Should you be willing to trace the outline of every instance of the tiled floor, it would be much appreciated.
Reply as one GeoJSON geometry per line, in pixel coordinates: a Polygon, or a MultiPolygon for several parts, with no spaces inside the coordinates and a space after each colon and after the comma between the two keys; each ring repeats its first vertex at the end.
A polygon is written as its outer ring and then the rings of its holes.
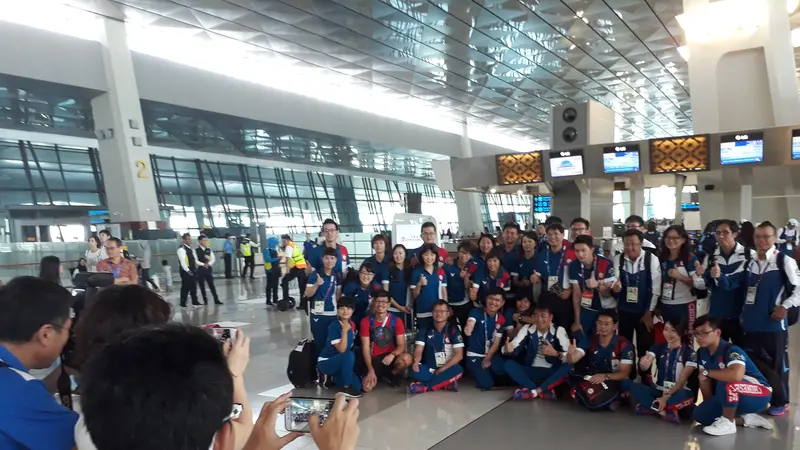
{"type": "MultiPolygon", "coordinates": [[[[567,402],[513,402],[510,391],[480,392],[464,381],[458,393],[438,392],[411,397],[403,390],[383,387],[361,398],[359,450],[412,450],[433,448],[437,450],[508,447],[513,448],[573,448],[677,450],[735,449],[784,450],[800,448],[800,417],[797,413],[800,385],[796,369],[792,378],[794,393],[791,414],[775,420],[776,430],[772,432],[742,428],[735,437],[711,438],[690,425],[671,425],[650,417],[637,417],[627,411],[612,413],[588,413],[567,402]]],[[[181,311],[177,304],[177,293],[172,293],[167,297],[176,307],[175,320],[190,323],[235,322],[228,326],[240,326],[251,338],[251,360],[245,377],[253,408],[257,412],[265,402],[291,389],[285,371],[289,352],[299,340],[308,336],[306,316],[296,311],[281,312],[264,306],[264,285],[262,280],[243,281],[237,280],[217,280],[224,306],[204,306],[181,311]]],[[[791,344],[795,363],[800,363],[800,332],[793,330],[791,344]]],[[[287,449],[316,449],[310,437],[303,437],[292,443],[287,449]]],[[[294,392],[298,395],[331,396],[335,392],[314,392],[294,392]]]]}

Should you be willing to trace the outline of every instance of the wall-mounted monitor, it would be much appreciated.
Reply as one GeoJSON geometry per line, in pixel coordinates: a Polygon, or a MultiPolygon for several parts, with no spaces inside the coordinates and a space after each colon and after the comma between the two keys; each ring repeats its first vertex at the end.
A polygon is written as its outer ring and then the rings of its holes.
{"type": "Polygon", "coordinates": [[[651,174],[668,173],[680,173],[709,170],[708,134],[675,138],[655,139],[650,141],[651,174]]]}
{"type": "Polygon", "coordinates": [[[580,176],[584,174],[583,165],[583,150],[572,150],[568,151],[550,151],[550,172],[552,177],[580,176]]]}
{"type": "Polygon", "coordinates": [[[763,162],[764,154],[764,141],[762,132],[751,132],[749,133],[744,133],[721,136],[720,145],[720,159],[722,165],[746,164],[763,162]]]}
{"type": "Polygon", "coordinates": [[[792,159],[800,160],[800,130],[792,130],[792,159]]]}
{"type": "Polygon", "coordinates": [[[608,146],[603,148],[603,166],[605,174],[612,174],[630,172],[640,172],[640,149],[638,144],[630,144],[626,145],[608,146]]]}

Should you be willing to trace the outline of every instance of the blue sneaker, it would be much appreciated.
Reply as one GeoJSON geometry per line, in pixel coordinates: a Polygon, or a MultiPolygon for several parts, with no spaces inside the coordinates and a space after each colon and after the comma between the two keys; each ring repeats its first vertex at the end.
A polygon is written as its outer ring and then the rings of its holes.
{"type": "Polygon", "coordinates": [[[444,390],[451,392],[458,392],[457,382],[455,381],[452,382],[444,387],[444,390]]]}
{"type": "Polygon", "coordinates": [[[409,390],[411,394],[419,394],[427,392],[428,390],[427,386],[420,382],[414,382],[416,383],[411,383],[409,387],[409,390]]]}
{"type": "Polygon", "coordinates": [[[785,404],[787,405],[780,406],[770,407],[768,411],[768,414],[772,416],[782,416],[786,414],[789,410],[789,404],[785,404]]]}
{"type": "Polygon", "coordinates": [[[651,408],[640,404],[637,404],[634,409],[635,413],[641,415],[654,415],[655,413],[651,408]]]}
{"type": "Polygon", "coordinates": [[[554,401],[558,400],[557,396],[555,392],[551,390],[542,390],[540,394],[539,393],[539,398],[554,401]]]}
{"type": "Polygon", "coordinates": [[[537,397],[536,391],[525,388],[520,388],[515,391],[514,396],[514,400],[531,400],[537,397]]]}

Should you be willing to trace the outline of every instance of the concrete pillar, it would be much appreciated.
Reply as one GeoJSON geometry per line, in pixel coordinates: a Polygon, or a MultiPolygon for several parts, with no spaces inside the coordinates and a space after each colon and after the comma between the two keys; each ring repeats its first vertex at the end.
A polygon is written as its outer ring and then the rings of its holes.
{"type": "MultiPolygon", "coordinates": [[[[580,193],[580,217],[589,220],[591,223],[591,212],[592,192],[590,183],[590,179],[582,179],[574,181],[580,193]]],[[[561,218],[566,221],[571,220],[563,217],[561,218]]]]}
{"type": "MultiPolygon", "coordinates": [[[[712,133],[795,125],[800,117],[794,53],[790,36],[790,27],[785,0],[764,0],[765,10],[760,9],[761,2],[752,2],[752,8],[744,13],[760,22],[753,33],[734,32],[729,38],[698,42],[687,32],[689,56],[689,78],[691,82],[691,101],[694,132],[699,133],[712,133]]],[[[689,16],[713,3],[708,0],[683,0],[685,15],[689,16]]],[[[715,24],[700,19],[698,25],[713,28],[715,24]]]]}
{"type": "MultiPolygon", "coordinates": [[[[459,226],[458,230],[463,235],[469,235],[473,233],[481,233],[484,227],[483,220],[481,213],[481,197],[479,193],[463,191],[454,191],[454,199],[456,203],[458,220],[459,226]]],[[[473,156],[467,123],[463,123],[461,142],[462,157],[469,158],[473,156]]]]}
{"type": "MultiPolygon", "coordinates": [[[[683,224],[682,204],[683,194],[682,194],[686,179],[686,176],[681,174],[675,174],[675,186],[676,190],[675,199],[676,202],[675,207],[675,217],[674,224],[683,224]]],[[[701,206],[702,209],[702,203],[701,206]]]]}
{"type": "Polygon", "coordinates": [[[644,191],[644,181],[642,177],[638,176],[630,177],[629,189],[630,197],[630,215],[635,215],[644,216],[644,206],[645,202],[644,191]]]}
{"type": "Polygon", "coordinates": [[[738,221],[744,219],[749,220],[753,220],[753,168],[747,167],[739,170],[739,178],[740,182],[739,187],[739,214],[731,219],[738,221]]]}
{"type": "MultiPolygon", "coordinates": [[[[612,226],[613,224],[613,196],[614,184],[612,180],[604,179],[589,179],[587,185],[590,192],[588,210],[589,208],[588,216],[582,216],[588,219],[591,223],[592,234],[597,238],[602,237],[602,228],[612,226]]],[[[581,209],[584,210],[584,196],[582,195],[581,209]]]]}
{"type": "Polygon", "coordinates": [[[98,147],[110,217],[113,222],[129,223],[140,223],[160,220],[159,209],[150,161],[140,103],[130,50],[127,44],[125,23],[119,20],[104,17],[101,44],[108,91],[92,100],[93,117],[98,136],[98,147]]]}

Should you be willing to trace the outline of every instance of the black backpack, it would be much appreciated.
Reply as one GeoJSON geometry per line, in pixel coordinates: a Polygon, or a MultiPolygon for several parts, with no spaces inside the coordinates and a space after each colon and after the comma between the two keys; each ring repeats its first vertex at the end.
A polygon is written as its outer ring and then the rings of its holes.
{"type": "Polygon", "coordinates": [[[309,387],[317,380],[316,350],[314,341],[306,339],[302,339],[289,355],[289,360],[287,370],[287,375],[291,383],[297,388],[304,388],[309,387]]]}
{"type": "MultiPolygon", "coordinates": [[[[776,262],[777,268],[781,276],[781,279],[784,286],[784,300],[792,295],[794,290],[794,285],[789,280],[786,274],[784,266],[785,263],[784,258],[787,256],[779,251],[776,256],[776,262]]],[[[795,307],[788,308],[787,321],[788,325],[791,326],[797,323],[800,316],[800,307],[795,307]]],[[[751,249],[746,247],[745,250],[745,265],[744,269],[746,273],[749,273],[750,262],[752,261],[751,249]]]]}

